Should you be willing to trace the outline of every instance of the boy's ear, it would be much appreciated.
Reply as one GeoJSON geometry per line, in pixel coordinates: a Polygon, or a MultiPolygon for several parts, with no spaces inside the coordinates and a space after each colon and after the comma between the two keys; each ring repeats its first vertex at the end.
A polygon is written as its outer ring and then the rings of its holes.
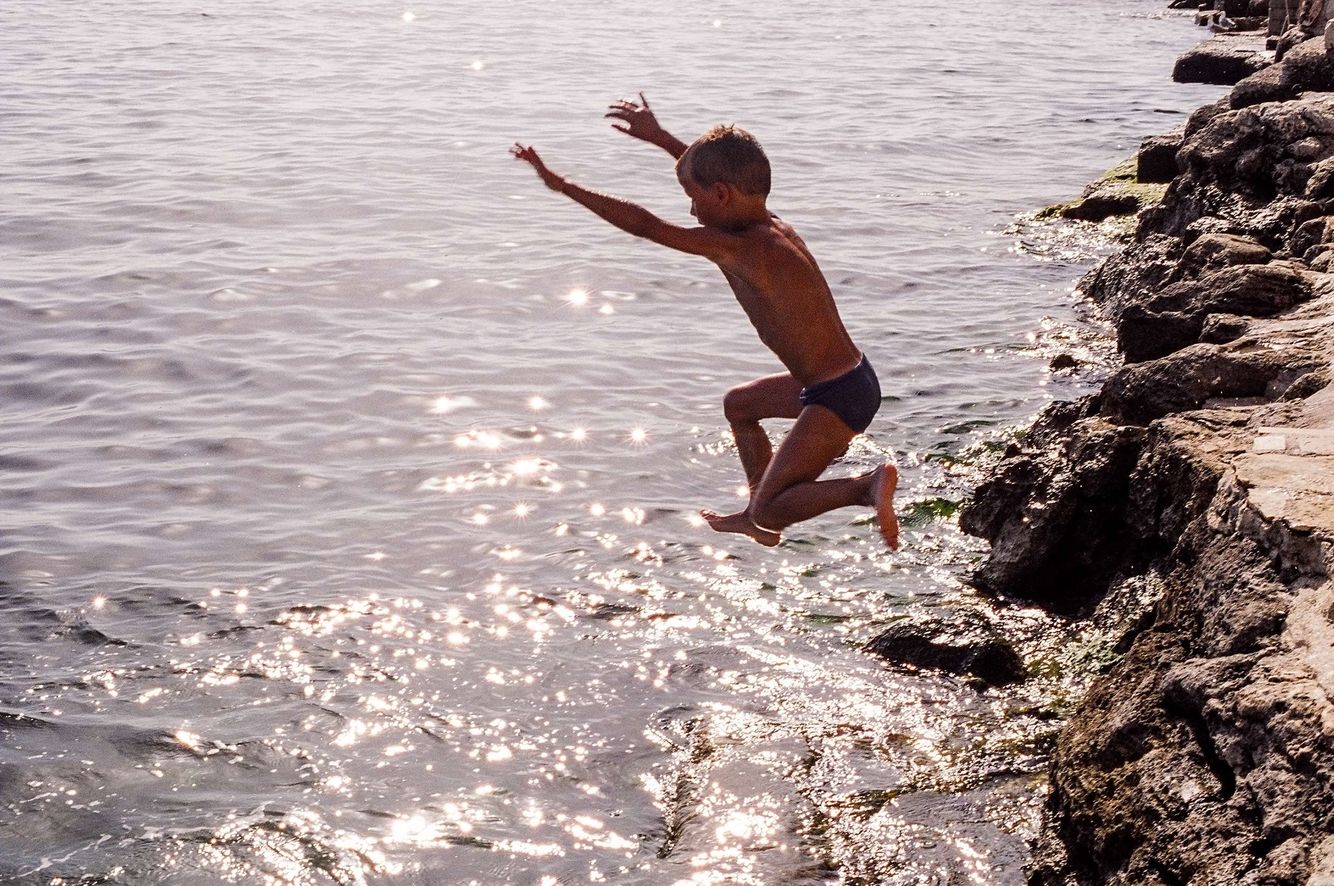
{"type": "Polygon", "coordinates": [[[718,182],[713,185],[713,194],[716,200],[721,204],[727,203],[731,196],[731,189],[726,183],[718,182]]]}

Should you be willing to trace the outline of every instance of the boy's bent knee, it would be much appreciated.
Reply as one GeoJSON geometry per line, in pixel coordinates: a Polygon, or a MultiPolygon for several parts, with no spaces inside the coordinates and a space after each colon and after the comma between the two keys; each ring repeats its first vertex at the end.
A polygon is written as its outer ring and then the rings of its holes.
{"type": "Polygon", "coordinates": [[[753,397],[745,385],[731,388],[725,395],[723,401],[723,410],[725,419],[732,425],[757,421],[760,417],[755,412],[753,397]]]}

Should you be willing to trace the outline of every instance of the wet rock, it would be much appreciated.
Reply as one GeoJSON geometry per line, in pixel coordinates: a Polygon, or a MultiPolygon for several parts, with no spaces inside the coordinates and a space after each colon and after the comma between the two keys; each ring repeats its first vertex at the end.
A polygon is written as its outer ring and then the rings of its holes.
{"type": "Polygon", "coordinates": [[[1021,659],[1010,642],[1000,635],[992,625],[983,619],[956,614],[896,623],[870,641],[865,648],[891,662],[918,668],[940,670],[962,676],[970,676],[989,686],[1006,685],[1023,679],[1026,675],[1021,659]]]}
{"type": "Polygon", "coordinates": [[[1066,353],[1055,355],[1049,362],[1049,368],[1053,371],[1059,371],[1076,368],[1080,363],[1073,355],[1066,353]]]}
{"type": "Polygon", "coordinates": [[[1041,215],[1047,216],[1055,214],[1065,218],[1093,222],[1100,222],[1112,217],[1134,214],[1144,207],[1156,203],[1163,193],[1162,184],[1143,182],[1137,178],[1137,159],[1131,158],[1110,170],[1086,188],[1080,198],[1067,204],[1047,208],[1041,215]]]}
{"type": "Polygon", "coordinates": [[[960,515],[964,531],[991,541],[992,554],[973,577],[974,585],[990,593],[1034,601],[1061,612],[1078,612],[1105,589],[1120,560],[1127,555],[1124,509],[1131,470],[1138,457],[1143,434],[1141,428],[1116,426],[1097,418],[1075,420],[1059,443],[1006,460],[992,478],[978,487],[973,499],[960,515]]]}
{"type": "Polygon", "coordinates": [[[1088,194],[1075,203],[1062,209],[1060,214],[1065,218],[1093,222],[1100,222],[1110,217],[1133,214],[1141,208],[1142,204],[1139,196],[1113,189],[1109,189],[1088,194]]]}
{"type": "Polygon", "coordinates": [[[1173,81],[1185,83],[1202,83],[1220,85],[1233,85],[1270,64],[1270,60],[1261,43],[1249,38],[1241,39],[1226,35],[1219,35],[1204,42],[1183,54],[1175,64],[1172,75],[1173,81]]]}

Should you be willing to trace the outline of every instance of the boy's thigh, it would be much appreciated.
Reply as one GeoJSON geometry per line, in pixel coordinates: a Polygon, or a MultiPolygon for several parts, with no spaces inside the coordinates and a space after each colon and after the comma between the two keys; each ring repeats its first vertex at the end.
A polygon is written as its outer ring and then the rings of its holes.
{"type": "Polygon", "coordinates": [[[831,409],[817,405],[810,405],[801,410],[797,420],[776,451],[756,492],[756,497],[763,499],[770,498],[795,485],[816,480],[834,460],[844,454],[855,434],[831,409]]]}
{"type": "Polygon", "coordinates": [[[787,372],[758,378],[730,389],[724,399],[724,410],[730,421],[758,420],[768,418],[798,418],[803,408],[800,399],[802,384],[787,372]]]}

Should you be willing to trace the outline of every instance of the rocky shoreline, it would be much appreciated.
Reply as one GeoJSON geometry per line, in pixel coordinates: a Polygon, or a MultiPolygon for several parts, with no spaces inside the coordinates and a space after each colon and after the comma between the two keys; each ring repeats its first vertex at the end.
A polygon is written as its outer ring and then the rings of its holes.
{"type": "Polygon", "coordinates": [[[964,530],[991,541],[991,553],[974,577],[977,588],[999,600],[1035,604],[1076,618],[1105,617],[1110,606],[1125,629],[1116,661],[1098,678],[1057,739],[1044,821],[1028,876],[1032,884],[1331,884],[1334,876],[1334,443],[1334,119],[1334,64],[1324,39],[1288,34],[1281,62],[1232,66],[1240,80],[1225,98],[1194,113],[1183,131],[1149,140],[1149,168],[1162,169],[1165,146],[1176,170],[1160,202],[1140,211],[1132,243],[1088,274],[1080,286],[1114,322],[1124,363],[1092,397],[1051,406],[980,487],[960,519],[964,530]]]}

